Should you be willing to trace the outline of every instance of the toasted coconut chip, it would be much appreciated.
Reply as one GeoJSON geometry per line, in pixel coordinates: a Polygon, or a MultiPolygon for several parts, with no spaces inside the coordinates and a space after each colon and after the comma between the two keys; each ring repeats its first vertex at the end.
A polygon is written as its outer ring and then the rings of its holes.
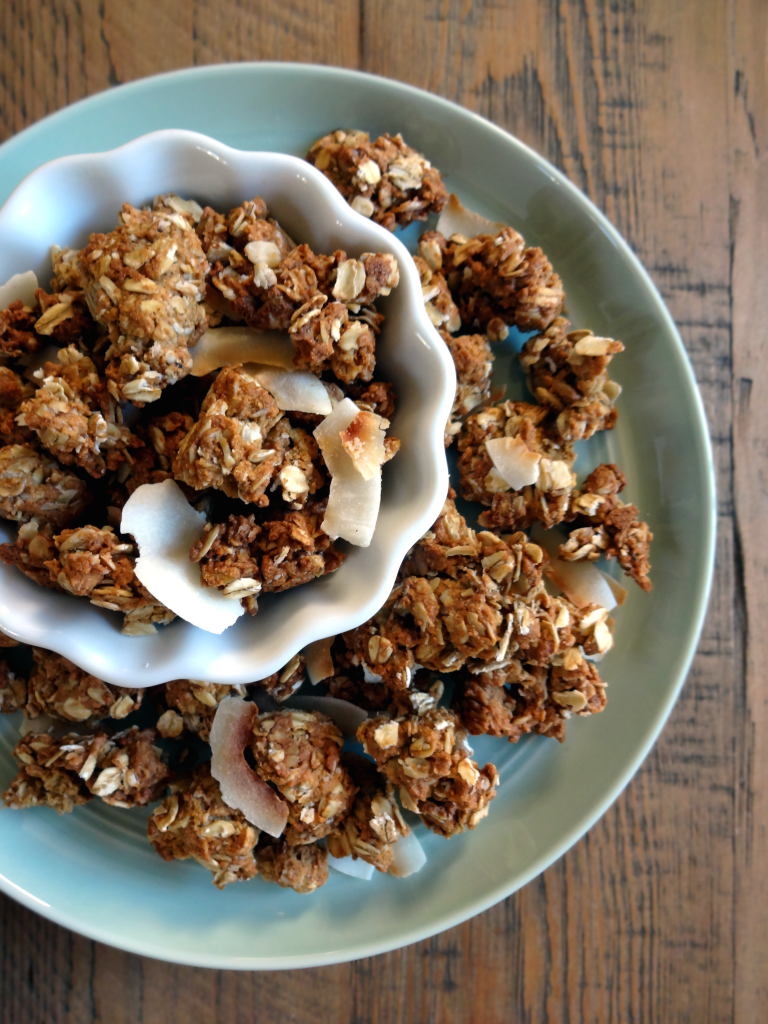
{"type": "Polygon", "coordinates": [[[57,363],[60,348],[53,345],[44,345],[33,354],[29,363],[21,375],[26,379],[39,382],[42,378],[44,365],[49,362],[57,363]],[[37,372],[38,376],[34,376],[37,372]]]}
{"type": "Polygon", "coordinates": [[[627,590],[607,573],[601,570],[599,570],[610,588],[616,601],[616,605],[619,606],[623,605],[628,594],[627,590]]]}
{"type": "Polygon", "coordinates": [[[386,460],[384,440],[389,421],[375,413],[361,410],[344,431],[339,432],[344,449],[352,460],[357,470],[366,481],[372,479],[381,471],[381,467],[386,460]]]}
{"type": "Polygon", "coordinates": [[[558,557],[559,546],[566,540],[563,534],[557,529],[544,530],[537,522],[531,532],[532,537],[547,553],[550,559],[544,568],[545,575],[579,608],[595,605],[611,610],[618,602],[613,590],[607,581],[607,575],[601,572],[593,562],[572,562],[563,560],[558,557]]]}
{"type": "Polygon", "coordinates": [[[251,738],[253,722],[259,710],[255,703],[245,701],[242,697],[226,697],[218,706],[210,731],[211,761],[211,775],[219,782],[222,798],[227,805],[242,812],[249,822],[274,837],[281,836],[288,818],[288,807],[286,802],[249,767],[243,753],[251,738]]]}
{"type": "Polygon", "coordinates": [[[326,416],[330,414],[333,408],[331,399],[322,381],[311,372],[246,362],[243,369],[255,378],[261,386],[271,394],[279,409],[286,411],[296,411],[326,416]]]}
{"type": "Polygon", "coordinates": [[[335,669],[331,653],[331,647],[336,637],[331,637],[319,640],[307,645],[303,652],[305,656],[307,672],[311,683],[315,685],[335,674],[335,669]]]}
{"type": "Polygon", "coordinates": [[[32,307],[36,305],[35,291],[39,288],[38,280],[35,273],[30,270],[25,272],[13,275],[4,285],[0,286],[0,309],[5,309],[14,301],[21,300],[24,305],[32,307]]]}
{"type": "Polygon", "coordinates": [[[140,556],[135,565],[135,574],[154,597],[181,618],[209,632],[220,634],[240,617],[245,610],[239,601],[233,601],[216,588],[202,588],[199,565],[189,560],[190,547],[201,537],[206,520],[206,514],[193,510],[178,485],[171,479],[161,483],[141,485],[131,496],[123,509],[120,531],[133,535],[139,547],[140,556]]]}
{"type": "Polygon", "coordinates": [[[329,867],[342,874],[365,881],[370,881],[375,871],[374,865],[360,859],[354,859],[350,856],[343,858],[337,858],[329,853],[327,862],[329,867]]]}
{"type": "Polygon", "coordinates": [[[419,841],[412,831],[405,835],[400,835],[396,843],[392,846],[393,856],[393,861],[389,869],[390,874],[403,878],[419,871],[427,862],[427,857],[419,841]]]}
{"type": "Polygon", "coordinates": [[[541,460],[541,455],[529,450],[521,438],[517,437],[500,437],[486,441],[486,448],[494,466],[500,475],[510,486],[512,490],[517,491],[526,486],[535,484],[539,478],[539,464],[541,460]]]}
{"type": "Polygon", "coordinates": [[[208,330],[191,350],[193,361],[191,375],[200,377],[224,366],[248,363],[256,363],[292,369],[295,349],[287,334],[279,331],[260,331],[253,328],[239,326],[215,328],[208,330]]]}
{"type": "Polygon", "coordinates": [[[378,515],[381,491],[381,471],[366,480],[355,467],[354,463],[342,444],[341,435],[357,416],[360,411],[351,399],[345,397],[313,432],[331,476],[330,492],[325,517],[321,525],[324,532],[333,539],[340,538],[358,546],[366,547],[370,544],[378,515]]]}
{"type": "Polygon", "coordinates": [[[346,700],[327,696],[296,696],[290,698],[285,702],[285,706],[326,715],[340,730],[346,738],[355,738],[359,726],[369,717],[366,711],[346,700]]]}
{"type": "Polygon", "coordinates": [[[484,234],[496,234],[508,226],[500,222],[494,222],[464,207],[455,194],[451,194],[448,202],[439,216],[435,229],[448,239],[457,234],[469,239],[484,234]]]}

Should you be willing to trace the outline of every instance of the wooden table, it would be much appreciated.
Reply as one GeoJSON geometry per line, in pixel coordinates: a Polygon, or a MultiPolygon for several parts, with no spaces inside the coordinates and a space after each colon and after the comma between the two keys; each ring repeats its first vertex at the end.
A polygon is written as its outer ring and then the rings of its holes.
{"type": "Polygon", "coordinates": [[[0,904],[0,1021],[4,1024],[235,1022],[593,1022],[759,1022],[768,1017],[768,688],[763,677],[768,656],[768,557],[754,542],[768,511],[768,360],[764,341],[768,312],[768,85],[766,74],[768,7],[764,0],[510,0],[52,0],[4,0],[0,5],[0,132],[3,139],[66,103],[124,81],[192,64],[261,59],[312,61],[356,67],[413,83],[463,104],[507,128],[555,163],[604,210],[631,243],[669,305],[693,361],[712,429],[719,491],[718,564],[709,614],[691,676],[658,745],[616,805],[569,854],[504,904],[429,941],[372,960],[302,972],[247,974],[181,968],[133,956],[81,939],[4,899],[0,904]]]}

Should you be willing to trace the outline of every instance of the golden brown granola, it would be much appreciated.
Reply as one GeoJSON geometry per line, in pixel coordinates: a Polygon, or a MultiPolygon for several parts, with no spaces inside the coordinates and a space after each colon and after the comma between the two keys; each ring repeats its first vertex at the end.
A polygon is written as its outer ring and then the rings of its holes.
{"type": "Polygon", "coordinates": [[[325,884],[328,878],[328,850],[314,842],[299,846],[291,845],[283,839],[260,844],[256,850],[256,861],[259,872],[266,882],[275,882],[285,888],[290,888],[301,894],[308,894],[325,884]]]}
{"type": "Polygon", "coordinates": [[[109,330],[110,345],[105,354],[109,362],[106,370],[112,396],[139,404],[158,400],[163,388],[189,373],[192,361],[189,351],[208,325],[201,304],[204,297],[205,277],[208,266],[190,214],[166,209],[140,210],[127,203],[123,205],[118,227],[106,234],[94,233],[78,257],[78,269],[93,318],[109,330]]]}
{"type": "Polygon", "coordinates": [[[66,658],[47,650],[33,648],[34,667],[27,683],[27,697],[24,709],[26,717],[33,719],[41,714],[71,722],[95,721],[108,717],[119,720],[126,717],[141,706],[144,690],[111,686],[79,668],[66,658]]]}
{"type": "MultiPolygon", "coordinates": [[[[217,684],[199,680],[180,679],[167,683],[165,689],[165,699],[170,708],[181,712],[182,725],[208,743],[210,736],[210,730],[218,705],[224,698],[232,695],[245,696],[246,690],[244,685],[235,685],[217,684]]],[[[178,724],[171,716],[164,725],[177,735],[178,724]]]]}
{"type": "Polygon", "coordinates": [[[639,520],[637,506],[625,503],[617,496],[626,486],[626,475],[614,464],[601,464],[587,477],[579,491],[572,493],[568,521],[579,524],[570,534],[568,539],[560,548],[560,556],[568,561],[595,560],[602,555],[609,559],[616,558],[625,573],[633,578],[643,590],[650,591],[652,585],[648,575],[650,571],[649,552],[653,535],[644,521],[639,520]]]}
{"type": "Polygon", "coordinates": [[[345,754],[342,759],[349,770],[358,792],[350,812],[336,829],[328,835],[328,850],[336,859],[350,856],[354,859],[361,859],[371,864],[380,872],[388,872],[393,860],[393,846],[400,836],[408,834],[410,830],[404,820],[395,796],[393,784],[380,776],[372,763],[359,755],[345,754]]]}
{"type": "Polygon", "coordinates": [[[61,528],[79,517],[90,502],[91,494],[86,483],[72,472],[63,468],[48,455],[27,445],[14,444],[0,448],[0,516],[22,523],[35,519],[39,523],[61,528]]]}
{"type": "Polygon", "coordinates": [[[175,478],[198,490],[213,487],[232,497],[262,506],[267,505],[269,500],[265,492],[282,465],[283,450],[266,438],[282,415],[271,395],[240,365],[224,368],[212,386],[202,405],[199,418],[181,443],[172,464],[172,471],[175,478]]]}
{"type": "Polygon", "coordinates": [[[518,359],[528,375],[528,386],[536,401],[557,411],[557,429],[563,439],[569,441],[588,439],[598,430],[614,429],[618,414],[614,404],[621,391],[620,386],[608,378],[607,367],[614,355],[624,350],[622,342],[607,338],[595,337],[590,330],[570,331],[570,322],[563,317],[557,317],[544,332],[526,341],[518,359]]]}
{"type": "Polygon", "coordinates": [[[394,232],[396,225],[404,227],[414,221],[425,220],[429,213],[441,211],[448,197],[439,173],[423,155],[405,144],[400,134],[393,136],[386,134],[371,142],[368,133],[357,130],[337,130],[312,143],[306,159],[323,172],[356,211],[394,232]]]}
{"type": "Polygon", "coordinates": [[[486,528],[525,529],[538,519],[546,529],[561,522],[568,513],[570,495],[575,486],[575,477],[571,470],[575,457],[569,442],[564,441],[558,433],[554,419],[547,407],[506,401],[469,416],[461,429],[458,442],[460,454],[458,462],[463,497],[490,507],[479,516],[479,522],[486,528]],[[541,456],[537,483],[514,492],[496,469],[486,447],[487,440],[503,437],[519,438],[527,450],[541,456]]]}
{"type": "Polygon", "coordinates": [[[340,754],[343,737],[335,725],[321,713],[288,709],[258,715],[254,721],[252,747],[257,772],[265,781],[273,783],[288,802],[289,819],[283,838],[291,845],[301,845],[313,842],[329,833],[348,812],[357,791],[346,768],[341,764],[340,754]]]}
{"type": "Polygon", "coordinates": [[[218,783],[211,777],[209,764],[204,764],[172,785],[172,791],[153,812],[149,819],[147,834],[157,853],[166,861],[192,858],[213,874],[213,884],[220,889],[232,882],[253,878],[258,872],[253,851],[260,831],[249,824],[241,812],[228,806],[222,799],[218,783]]]}
{"type": "Polygon", "coordinates": [[[61,464],[82,466],[92,477],[102,477],[108,468],[114,470],[124,461],[132,461],[128,448],[142,448],[144,443],[123,424],[120,406],[108,390],[106,380],[98,375],[94,362],[74,346],[59,350],[57,363],[47,363],[41,373],[41,384],[35,393],[22,403],[15,422],[34,431],[43,445],[53,453],[61,464]]]}
{"type": "Polygon", "coordinates": [[[480,770],[472,759],[466,739],[467,733],[456,714],[448,709],[436,708],[423,713],[392,718],[385,714],[365,721],[358,730],[358,737],[368,755],[373,757],[380,771],[398,790],[404,807],[421,815],[427,827],[449,838],[467,828],[473,829],[486,814],[498,783],[498,773],[491,763],[480,770]]]}

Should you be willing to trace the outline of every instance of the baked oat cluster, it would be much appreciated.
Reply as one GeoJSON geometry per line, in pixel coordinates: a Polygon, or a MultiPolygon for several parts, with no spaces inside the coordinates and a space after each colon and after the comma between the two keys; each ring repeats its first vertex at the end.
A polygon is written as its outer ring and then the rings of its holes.
{"type": "MultiPolygon", "coordinates": [[[[515,743],[529,733],[564,741],[569,721],[603,711],[607,694],[599,663],[613,646],[613,609],[626,592],[594,565],[604,557],[649,591],[651,533],[635,505],[621,500],[627,478],[616,464],[600,464],[579,481],[575,444],[615,425],[620,388],[608,375],[609,363],[625,346],[565,320],[563,284],[544,253],[511,228],[468,215],[452,197],[445,214],[421,237],[415,259],[427,314],[457,366],[457,390],[444,438],[457,449],[456,492],[451,487],[439,517],[404,559],[389,597],[376,614],[353,630],[311,646],[269,677],[233,686],[192,679],[176,679],[150,693],[108,685],[52,652],[27,649],[0,633],[0,710],[24,723],[14,753],[19,770],[2,797],[8,809],[47,806],[63,814],[96,797],[123,809],[161,800],[148,817],[147,838],[165,861],[192,859],[209,871],[217,888],[257,877],[307,895],[326,883],[330,869],[403,875],[419,868],[414,823],[446,839],[475,829],[488,814],[500,780],[496,766],[475,761],[469,737],[486,735],[515,743]],[[532,400],[515,402],[494,391],[493,362],[519,331],[516,349],[532,400]],[[240,716],[238,738],[226,730],[234,708],[240,716]]],[[[214,588],[256,613],[258,595],[285,591],[336,570],[345,555],[322,529],[330,479],[314,429],[323,417],[310,411],[286,413],[274,392],[239,362],[198,377],[191,375],[196,341],[210,326],[283,331],[293,345],[295,369],[319,376],[333,406],[349,398],[364,415],[390,420],[396,409],[392,384],[375,379],[375,346],[384,318],[374,303],[398,284],[399,267],[387,254],[319,254],[291,240],[258,197],[224,213],[166,194],[144,211],[125,205],[115,232],[92,236],[83,252],[55,250],[51,295],[39,290],[35,309],[16,302],[0,314],[0,514],[19,523],[16,542],[0,545],[0,558],[39,583],[124,614],[126,632],[141,635],[174,618],[136,578],[136,543],[118,532],[120,511],[142,485],[173,481],[208,519],[190,553],[204,588],[214,588]],[[60,347],[58,360],[40,361],[38,351],[53,338],[60,347]],[[126,415],[130,407],[154,403],[151,416],[126,415]],[[24,373],[38,353],[38,370],[24,373]]],[[[448,198],[438,170],[400,137],[338,129],[313,143],[308,156],[357,212],[393,230],[442,211],[448,198]]],[[[389,459],[400,443],[387,438],[381,447],[389,459]]]]}

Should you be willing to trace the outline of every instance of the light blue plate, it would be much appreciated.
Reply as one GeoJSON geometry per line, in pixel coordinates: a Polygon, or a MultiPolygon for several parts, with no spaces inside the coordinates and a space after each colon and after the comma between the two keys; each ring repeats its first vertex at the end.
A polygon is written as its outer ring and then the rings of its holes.
{"type": "MultiPolygon", "coordinates": [[[[444,100],[394,82],[336,69],[303,65],[258,64],[200,68],[141,81],[82,101],[40,122],[0,147],[0,203],[33,168],[58,155],[111,149],[141,134],[167,127],[194,129],[235,147],[304,154],[310,142],[335,127],[360,127],[374,134],[399,131],[444,173],[448,186],[468,205],[498,220],[507,220],[546,251],[564,280],[572,323],[623,340],[628,348],[611,366],[623,387],[618,428],[587,443],[576,467],[582,474],[599,461],[616,460],[628,474],[627,500],[636,502],[655,533],[651,595],[633,589],[617,616],[616,645],[600,667],[610,684],[608,709],[600,716],[571,722],[565,744],[537,738],[513,746],[486,737],[474,743],[479,761],[494,760],[503,780],[490,814],[475,832],[446,841],[418,829],[430,861],[427,869],[405,880],[377,876],[370,884],[334,875],[325,887],[309,898],[256,881],[217,892],[205,871],[190,862],[164,864],[144,839],[146,812],[117,810],[96,801],[62,818],[46,810],[0,813],[0,884],[5,892],[64,926],[133,952],[182,963],[219,968],[273,969],[328,964],[375,954],[427,937],[477,914],[524,885],[562,854],[603,814],[637,769],[669,715],[694,653],[707,604],[714,557],[715,505],[712,458],[702,406],[685,350],[658,293],[632,253],[606,219],[555,168],[506,133],[444,100]]],[[[17,724],[10,715],[0,725],[0,787],[15,773],[10,753],[17,724]]],[[[509,346],[497,361],[497,377],[506,377],[508,393],[522,395],[521,378],[509,346]]],[[[413,246],[419,230],[411,228],[404,237],[413,246]]]]}

